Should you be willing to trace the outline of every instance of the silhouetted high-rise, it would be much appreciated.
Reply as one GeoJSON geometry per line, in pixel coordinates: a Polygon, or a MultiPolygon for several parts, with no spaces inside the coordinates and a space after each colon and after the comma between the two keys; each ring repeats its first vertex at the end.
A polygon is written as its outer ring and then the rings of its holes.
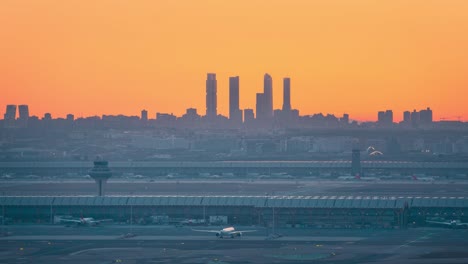
{"type": "Polygon", "coordinates": [[[4,115],[4,126],[10,128],[15,126],[16,112],[17,106],[15,105],[7,105],[6,107],[6,111],[4,115]]]}
{"type": "Polygon", "coordinates": [[[15,120],[16,118],[16,114],[17,106],[15,105],[7,105],[6,107],[6,111],[4,115],[4,120],[8,121],[15,120]]]}
{"type": "Polygon", "coordinates": [[[413,126],[417,126],[419,124],[420,120],[420,113],[414,109],[412,113],[411,111],[411,123],[413,126]]]}
{"type": "Polygon", "coordinates": [[[265,105],[265,113],[267,118],[272,118],[273,116],[273,97],[272,82],[272,78],[267,72],[264,76],[264,85],[265,105]]]}
{"type": "Polygon", "coordinates": [[[147,110],[142,110],[141,113],[141,120],[143,121],[147,121],[148,119],[148,114],[147,110]]]}
{"type": "Polygon", "coordinates": [[[290,78],[284,78],[283,81],[283,106],[282,110],[285,111],[289,111],[291,110],[290,93],[290,78]]]}
{"type": "Polygon", "coordinates": [[[29,117],[29,110],[28,105],[20,105],[18,106],[19,114],[19,119],[23,119],[27,120],[29,117]]]}
{"type": "Polygon", "coordinates": [[[433,120],[433,115],[432,111],[429,107],[425,110],[421,110],[419,113],[420,121],[421,124],[431,124],[433,120]]]}
{"type": "Polygon", "coordinates": [[[207,74],[206,87],[206,116],[212,118],[217,116],[217,85],[216,74],[214,73],[209,73],[207,74]]]}
{"type": "Polygon", "coordinates": [[[229,80],[229,119],[237,124],[241,124],[242,122],[242,113],[239,107],[239,78],[240,77],[236,76],[234,77],[230,77],[229,80]]]}
{"type": "Polygon", "coordinates": [[[258,121],[264,120],[267,118],[266,107],[266,97],[264,93],[257,93],[256,96],[256,120],[260,120],[258,121]]]}
{"type": "Polygon", "coordinates": [[[403,121],[404,123],[409,124],[411,121],[411,112],[409,111],[404,111],[403,116],[403,121]]]}
{"type": "Polygon", "coordinates": [[[28,105],[19,105],[18,108],[19,113],[18,124],[19,126],[24,128],[28,126],[29,114],[29,110],[28,105]]]}
{"type": "Polygon", "coordinates": [[[378,123],[382,125],[389,125],[393,124],[393,111],[391,110],[387,110],[385,111],[379,111],[378,114],[378,123]]]}

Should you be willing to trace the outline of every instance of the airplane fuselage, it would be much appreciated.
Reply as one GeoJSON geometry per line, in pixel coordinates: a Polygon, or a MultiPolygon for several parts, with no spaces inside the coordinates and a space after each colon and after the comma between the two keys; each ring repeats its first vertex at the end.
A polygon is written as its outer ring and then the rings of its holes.
{"type": "Polygon", "coordinates": [[[228,227],[219,231],[216,235],[217,236],[221,238],[225,237],[229,237],[233,238],[235,236],[241,236],[241,233],[237,232],[235,232],[235,228],[233,227],[228,227]]]}

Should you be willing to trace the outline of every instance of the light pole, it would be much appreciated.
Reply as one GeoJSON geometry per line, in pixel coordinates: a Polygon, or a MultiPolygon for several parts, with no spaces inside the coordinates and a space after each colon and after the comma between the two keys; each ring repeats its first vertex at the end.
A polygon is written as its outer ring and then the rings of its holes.
{"type": "Polygon", "coordinates": [[[50,205],[50,224],[53,224],[53,213],[52,202],[50,205]]]}
{"type": "Polygon", "coordinates": [[[133,205],[130,205],[130,210],[131,208],[130,212],[131,216],[130,214],[130,233],[133,233],[133,205]]]}
{"type": "Polygon", "coordinates": [[[272,204],[272,226],[273,236],[275,233],[275,209],[273,203],[272,204]]]}

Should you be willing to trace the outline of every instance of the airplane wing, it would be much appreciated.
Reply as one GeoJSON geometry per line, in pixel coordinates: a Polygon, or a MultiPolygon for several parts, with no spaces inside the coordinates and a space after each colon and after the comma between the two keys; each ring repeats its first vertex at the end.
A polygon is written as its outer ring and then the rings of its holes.
{"type": "Polygon", "coordinates": [[[237,235],[250,232],[255,232],[258,230],[246,230],[244,231],[240,230],[242,231],[235,230],[237,231],[230,232],[230,234],[235,235],[237,235]]]}
{"type": "Polygon", "coordinates": [[[258,230],[237,230],[234,232],[243,233],[251,232],[255,232],[258,230]]]}
{"type": "Polygon", "coordinates": [[[192,231],[201,232],[215,233],[219,233],[221,231],[217,230],[201,230],[191,229],[192,231]]]}
{"type": "Polygon", "coordinates": [[[446,222],[432,221],[426,220],[426,223],[438,224],[443,225],[449,225],[450,227],[451,223],[450,222],[446,222]]]}
{"type": "Polygon", "coordinates": [[[97,223],[106,222],[110,222],[114,220],[112,219],[102,219],[98,220],[94,220],[93,222],[97,223]]]}
{"type": "Polygon", "coordinates": [[[81,221],[77,219],[60,219],[60,222],[64,222],[67,223],[65,222],[72,223],[81,223],[81,221]]]}

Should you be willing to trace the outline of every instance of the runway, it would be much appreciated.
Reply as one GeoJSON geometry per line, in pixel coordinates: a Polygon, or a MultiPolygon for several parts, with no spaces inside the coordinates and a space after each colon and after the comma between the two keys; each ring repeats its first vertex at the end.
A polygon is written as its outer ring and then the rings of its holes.
{"type": "MultiPolygon", "coordinates": [[[[360,181],[284,180],[263,180],[259,181],[235,180],[197,180],[149,181],[145,180],[133,181],[115,181],[111,179],[106,185],[105,190],[107,195],[175,195],[179,194],[190,195],[227,195],[295,195],[309,196],[320,195],[338,196],[342,195],[353,196],[359,195],[384,196],[468,196],[468,182],[464,181],[455,182],[445,181],[425,182],[403,181],[360,181]]],[[[91,181],[53,181],[49,182],[33,181],[3,181],[0,187],[0,194],[13,196],[44,195],[48,196],[61,195],[95,195],[95,183],[91,181]]]]}
{"type": "MultiPolygon", "coordinates": [[[[122,236],[84,235],[39,235],[35,236],[18,236],[0,237],[0,240],[17,241],[41,241],[45,240],[50,241],[67,241],[71,240],[76,241],[97,241],[95,240],[107,241],[119,239],[153,241],[178,241],[182,240],[187,241],[196,241],[217,240],[221,239],[214,236],[143,236],[139,236],[124,238],[122,236]]],[[[284,237],[274,238],[278,241],[305,241],[328,242],[336,242],[341,241],[350,242],[359,241],[365,239],[364,237],[320,237],[298,236],[291,237],[284,237]]],[[[262,236],[245,236],[239,239],[251,241],[261,241],[268,240],[268,237],[262,236]]],[[[231,240],[238,239],[240,238],[232,238],[227,237],[222,240],[231,240]]]]}
{"type": "MultiPolygon", "coordinates": [[[[198,235],[186,228],[179,229],[168,227],[151,228],[149,227],[133,228],[137,236],[123,239],[118,235],[130,227],[78,228],[71,229],[61,226],[52,227],[42,226],[28,226],[22,229],[20,225],[9,228],[19,233],[1,239],[0,263],[7,263],[110,263],[249,263],[370,263],[468,263],[468,255],[466,251],[468,230],[457,230],[437,228],[423,228],[403,230],[293,230],[283,229],[277,230],[285,235],[281,238],[269,240],[262,234],[232,239],[221,239],[203,234],[198,235]],[[38,230],[31,235],[24,235],[32,230],[38,230]],[[92,235],[93,230],[96,234],[92,235]]],[[[266,234],[267,229],[259,231],[266,234]]]]}

